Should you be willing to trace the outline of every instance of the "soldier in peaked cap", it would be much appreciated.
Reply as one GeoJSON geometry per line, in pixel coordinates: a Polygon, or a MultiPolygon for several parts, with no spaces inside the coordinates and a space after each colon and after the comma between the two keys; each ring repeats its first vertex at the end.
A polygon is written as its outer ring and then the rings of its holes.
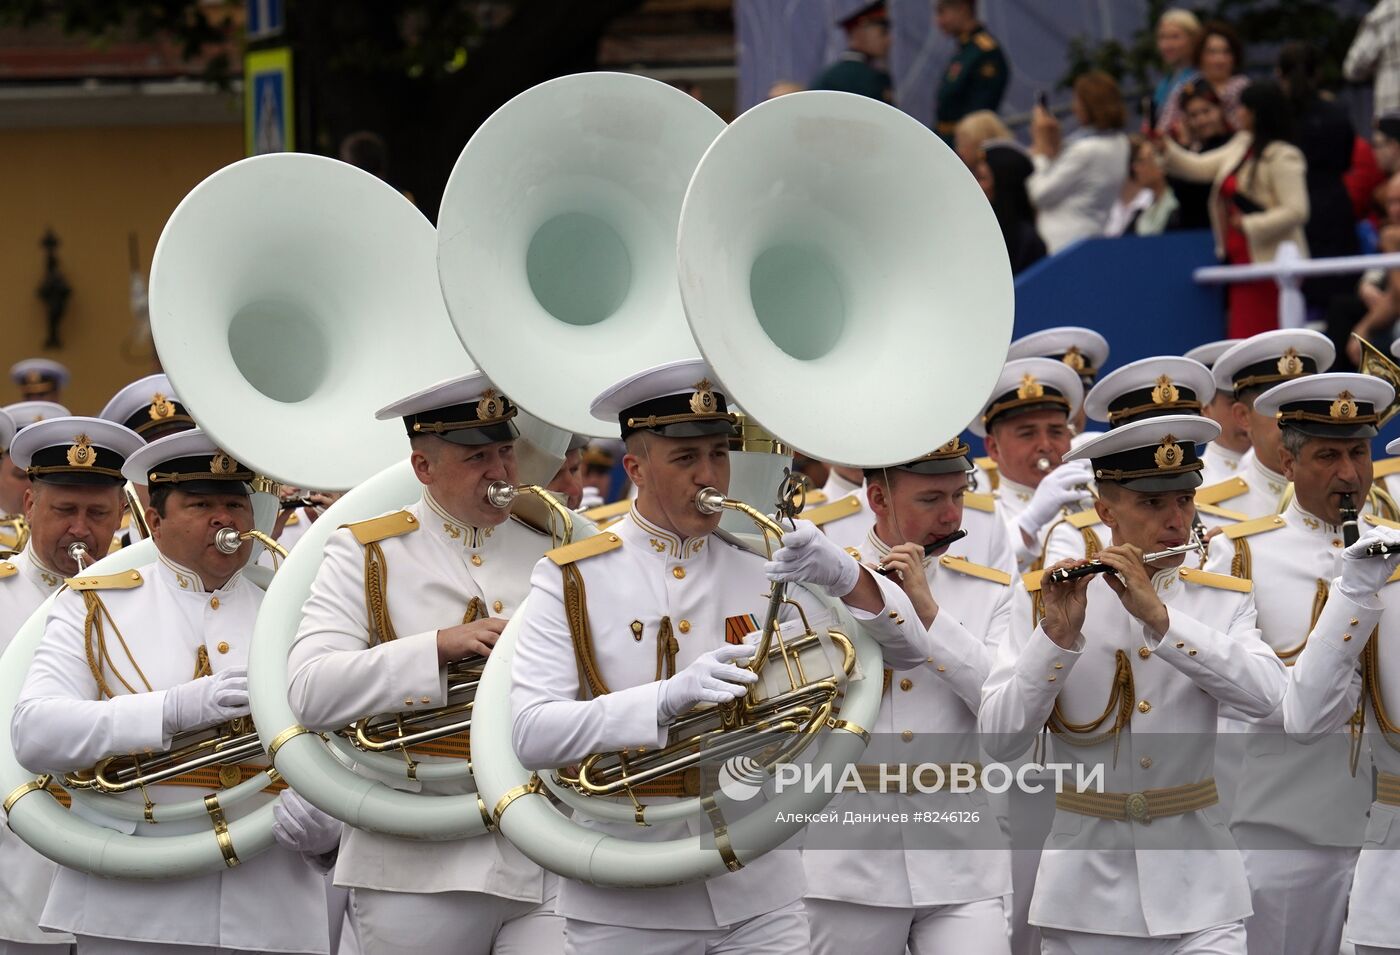
{"type": "MultiPolygon", "coordinates": [[[[147,443],[167,435],[196,428],[195,422],[173,391],[167,376],[162,373],[141,378],[122,388],[106,405],[99,414],[100,418],[122,424],[137,434],[147,443]]],[[[141,538],[140,527],[143,521],[135,521],[128,512],[112,545],[118,548],[141,538]]],[[[149,504],[147,488],[143,485],[134,485],[137,497],[143,508],[149,504]]]]}
{"type": "MultiPolygon", "coordinates": [[[[53,418],[26,429],[8,448],[12,465],[26,475],[21,497],[30,535],[24,548],[9,561],[0,562],[0,650],[5,647],[28,618],[69,577],[80,571],[68,548],[81,543],[90,562],[104,555],[111,532],[123,514],[121,470],[127,456],[140,447],[140,439],[123,427],[91,418],[53,418]]],[[[0,950],[66,953],[73,942],[72,935],[42,932],[38,924],[57,866],[7,830],[0,830],[0,895],[9,901],[0,908],[0,950]]]]}
{"type": "Polygon", "coordinates": [[[860,768],[867,793],[845,797],[841,807],[864,811],[906,811],[912,821],[920,810],[965,811],[979,820],[931,835],[919,822],[879,823],[854,846],[849,834],[809,828],[803,843],[814,954],[825,955],[863,949],[873,954],[912,951],[1008,952],[1003,898],[1011,892],[1010,856],[986,792],[919,794],[903,782],[881,788],[878,784],[879,765],[977,763],[976,712],[994,648],[1006,638],[1011,616],[1012,573],[986,562],[986,541],[967,540],[926,550],[965,525],[964,497],[970,464],[968,446],[956,437],[931,453],[902,465],[867,471],[869,507],[875,519],[857,553],[865,565],[887,567],[908,596],[937,651],[913,667],[887,671],[881,711],[872,728],[876,740],[860,768]],[[922,744],[915,759],[910,752],[903,733],[920,734],[922,744]]]}
{"type": "Polygon", "coordinates": [[[30,425],[51,418],[72,416],[72,412],[62,405],[49,400],[27,400],[7,405],[2,409],[13,419],[17,430],[21,430],[30,425]]]}
{"type": "MultiPolygon", "coordinates": [[[[1214,484],[1236,476],[1244,470],[1251,449],[1248,429],[1236,422],[1230,410],[1234,402],[1233,389],[1222,390],[1217,387],[1211,400],[1203,399],[1202,413],[1221,426],[1221,435],[1208,446],[1204,455],[1206,485],[1214,484]]],[[[1228,350],[1238,344],[1239,340],[1227,339],[1205,344],[1192,349],[1184,356],[1199,362],[1212,372],[1216,361],[1228,350]]]]}
{"type": "Polygon", "coordinates": [[[0,555],[16,552],[22,548],[28,532],[23,514],[24,504],[24,494],[30,484],[25,470],[14,465],[9,454],[10,445],[16,431],[13,419],[0,409],[0,555]]]}
{"type": "MultiPolygon", "coordinates": [[[[1092,329],[1076,326],[1059,326],[1032,333],[1013,341],[1008,348],[1008,361],[1036,357],[1050,358],[1062,362],[1080,376],[1082,387],[1087,392],[1095,383],[1109,356],[1109,345],[1104,337],[1092,329]]],[[[1076,444],[1086,433],[1085,408],[1071,419],[1075,429],[1076,444]]]]}
{"type": "MultiPolygon", "coordinates": [[[[439,383],[381,409],[378,419],[402,419],[414,474],[423,486],[421,497],[407,508],[347,525],[330,535],[289,659],[290,703],[300,722],[313,730],[334,731],[368,715],[438,707],[446,704],[445,666],[474,655],[486,656],[526,595],[531,568],[554,545],[548,532],[489,502],[486,490],[492,482],[520,483],[515,403],[480,372],[439,383]]],[[[413,949],[426,955],[499,950],[551,953],[563,948],[561,923],[554,913],[555,877],[527,859],[497,832],[457,841],[421,842],[347,827],[336,868],[336,884],[351,888],[360,944],[367,955],[403,951],[405,933],[412,932],[413,949]]],[[[432,752],[466,758],[465,739],[459,736],[434,743],[432,752]]],[[[448,793],[470,792],[470,783],[423,783],[423,788],[448,793]]],[[[554,469],[530,476],[528,483],[547,481],[554,469]]],[[[435,756],[414,750],[414,760],[431,762],[435,756]]]]}
{"type": "Polygon", "coordinates": [[[1083,395],[1080,375],[1063,362],[1045,358],[1029,358],[1007,362],[979,418],[969,425],[969,430],[985,439],[988,454],[995,463],[1000,480],[994,493],[996,512],[1006,527],[1019,572],[1028,570],[1041,554],[1050,524],[1067,508],[1074,513],[1092,500],[1087,488],[1089,477],[1086,465],[1060,466],[1070,448],[1072,432],[1069,422],[1079,413],[1083,395]]]}
{"type": "Polygon", "coordinates": [[[1169,415],[1126,423],[1087,442],[1068,456],[1090,460],[1100,495],[1096,504],[1112,541],[1096,558],[1111,571],[1058,583],[1051,573],[1082,562],[1065,560],[1027,583],[1043,597],[1044,614],[1030,627],[1030,614],[1014,614],[1011,638],[1000,647],[984,692],[979,718],[983,744],[994,758],[1015,758],[1048,726],[1052,759],[1103,769],[1101,791],[1067,789],[1056,794],[1056,813],[1030,905],[1030,922],[1042,928],[1044,952],[1050,955],[1135,955],[1168,951],[1182,955],[1243,955],[1250,898],[1244,865],[1212,809],[1216,802],[1211,748],[1197,741],[1211,738],[1221,706],[1259,718],[1272,712],[1283,698],[1284,666],[1260,639],[1247,582],[1182,566],[1183,553],[1146,562],[1145,558],[1188,541],[1201,466],[1196,448],[1217,435],[1219,426],[1199,415],[1169,415]]]}
{"type": "Polygon", "coordinates": [[[879,66],[888,55],[891,42],[886,0],[874,0],[842,18],[838,23],[847,36],[848,48],[837,61],[826,68],[812,83],[811,88],[819,90],[834,90],[862,95],[888,102],[893,101],[890,74],[879,66]]]}
{"type": "MultiPolygon", "coordinates": [[[[719,515],[699,511],[695,495],[706,486],[726,493],[729,481],[729,442],[735,419],[704,361],[682,359],[630,376],[597,397],[590,408],[598,419],[617,423],[628,450],[623,463],[638,493],[630,511],[605,533],[551,552],[536,565],[514,662],[511,695],[514,747],[523,765],[539,769],[569,765],[592,753],[666,743],[669,724],[698,704],[742,697],[757,675],[735,664],[753,654],[742,642],[764,620],[767,579],[818,585],[844,602],[884,649],[886,662],[903,669],[915,666],[934,652],[907,596],[892,582],[869,571],[810,524],[799,520],[768,563],[727,535],[717,534],[719,515]],[[586,630],[565,609],[565,601],[581,601],[586,590],[586,630]]],[[[697,955],[706,951],[806,953],[810,945],[801,862],[795,851],[780,849],[755,859],[707,881],[639,890],[604,888],[562,878],[557,909],[564,918],[571,952],[640,951],[697,955]]],[[[596,829],[649,842],[684,837],[699,823],[682,821],[624,826],[603,822],[596,829]]],[[[686,795],[689,781],[679,779],[669,795],[686,795]]],[[[825,617],[813,604],[808,616],[825,617]]],[[[660,794],[644,784],[643,795],[660,794]]]]}
{"type": "Polygon", "coordinates": [[[1277,384],[1308,375],[1328,371],[1335,357],[1335,350],[1330,340],[1319,332],[1303,329],[1280,329],[1263,333],[1241,341],[1219,356],[1212,369],[1218,391],[1230,390],[1235,397],[1230,412],[1235,423],[1249,431],[1253,452],[1240,476],[1247,484],[1247,493],[1231,501],[1231,509],[1252,518],[1279,512],[1288,481],[1282,472],[1282,434],[1273,415],[1260,414],[1254,407],[1257,397],[1277,384]]]}
{"type": "Polygon", "coordinates": [[[39,400],[58,401],[62,390],[71,378],[68,369],[58,361],[42,358],[30,358],[18,362],[11,367],[10,374],[12,381],[17,385],[24,400],[39,400]]]}
{"type": "MultiPolygon", "coordinates": [[[[12,728],[18,760],[36,772],[61,773],[90,768],[108,756],[168,750],[177,734],[248,716],[246,661],[262,591],[241,574],[252,547],[228,555],[214,545],[217,532],[229,527],[242,532],[252,528],[249,482],[254,475],[197,430],[174,434],[147,445],[123,427],[98,420],[105,429],[127,435],[129,455],[121,467],[104,460],[96,440],[50,451],[48,463],[36,456],[29,465],[36,482],[51,474],[67,474],[88,452],[106,478],[151,484],[150,522],[157,559],[115,575],[71,577],[54,603],[14,713],[12,728]]],[[[327,953],[328,945],[324,880],[309,860],[334,850],[340,826],[283,787],[274,809],[276,846],[232,868],[177,880],[145,881],[103,878],[61,867],[55,876],[39,923],[45,928],[73,933],[86,953],[128,953],[144,946],[177,955],[227,951],[327,953]]],[[[128,794],[139,806],[145,798],[158,803],[191,798],[182,787],[216,791],[253,777],[266,766],[261,759],[206,776],[184,777],[128,794]]],[[[230,823],[253,807],[245,804],[226,807],[230,823]]],[[[20,436],[49,430],[62,422],[43,422],[20,436]]]]}
{"type": "MultiPolygon", "coordinates": [[[[1331,373],[1302,376],[1278,384],[1253,399],[1253,414],[1276,423],[1281,468],[1296,492],[1284,510],[1229,527],[1212,545],[1208,568],[1253,581],[1262,637],[1283,663],[1292,664],[1307,645],[1310,631],[1327,603],[1331,582],[1344,571],[1343,548],[1350,543],[1343,503],[1364,506],[1372,480],[1370,442],[1377,432],[1378,410],[1394,399],[1391,385],[1368,375],[1331,373]]],[[[1296,953],[1330,951],[1339,948],[1358,847],[1362,842],[1371,795],[1369,774],[1351,775],[1351,741],[1345,728],[1310,746],[1287,745],[1281,734],[1282,713],[1272,711],[1236,727],[1248,736],[1229,822],[1249,870],[1254,912],[1248,923],[1250,953],[1296,953]]]]}

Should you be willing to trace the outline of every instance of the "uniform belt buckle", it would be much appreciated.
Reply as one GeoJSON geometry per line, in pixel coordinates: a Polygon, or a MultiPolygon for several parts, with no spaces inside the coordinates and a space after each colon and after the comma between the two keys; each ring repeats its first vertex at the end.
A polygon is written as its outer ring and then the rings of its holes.
{"type": "Polygon", "coordinates": [[[1150,824],[1149,806],[1147,798],[1142,792],[1136,792],[1128,795],[1125,800],[1125,810],[1129,819],[1144,825],[1150,824]]]}

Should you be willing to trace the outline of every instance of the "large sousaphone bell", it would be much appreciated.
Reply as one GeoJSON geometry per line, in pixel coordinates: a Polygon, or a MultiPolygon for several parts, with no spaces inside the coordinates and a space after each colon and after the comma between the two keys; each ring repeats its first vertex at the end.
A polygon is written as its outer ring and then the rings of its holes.
{"type": "MultiPolygon", "coordinates": [[[[715,140],[691,178],[678,230],[679,285],[691,332],[730,397],[769,432],[807,454],[844,464],[875,467],[913,460],[944,442],[974,416],[1004,361],[1013,318],[1011,273],[998,225],[973,177],[950,150],[923,126],[897,110],[869,99],[840,93],[802,93],[767,102],[742,115],[715,140]]],[[[510,741],[509,670],[520,628],[513,620],[494,649],[479,691],[474,754],[477,786],[500,831],[533,860],[562,875],[596,884],[628,886],[671,884],[729,871],[787,840],[831,795],[794,786],[768,800],[745,805],[722,792],[654,804],[580,797],[560,775],[528,773],[515,757],[510,741]],[[576,813],[611,822],[654,824],[702,815],[718,824],[713,835],[639,842],[578,825],[554,810],[545,791],[565,801],[576,813]]],[[[835,601],[823,601],[858,657],[838,712],[807,750],[809,763],[842,769],[861,754],[881,700],[879,650],[835,601]]]]}

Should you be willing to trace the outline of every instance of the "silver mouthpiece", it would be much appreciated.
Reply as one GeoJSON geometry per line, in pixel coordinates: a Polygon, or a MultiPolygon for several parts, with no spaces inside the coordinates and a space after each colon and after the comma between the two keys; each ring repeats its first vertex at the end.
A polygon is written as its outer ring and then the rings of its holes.
{"type": "Polygon", "coordinates": [[[242,543],[242,535],[236,530],[232,528],[224,528],[216,532],[214,542],[217,549],[222,553],[232,555],[238,551],[242,543]]]}
{"type": "Polygon", "coordinates": [[[708,515],[721,513],[726,497],[716,489],[706,487],[697,492],[695,499],[695,506],[700,513],[708,515]]]}
{"type": "Polygon", "coordinates": [[[67,546],[68,556],[77,563],[80,572],[90,559],[90,555],[85,544],[80,541],[76,541],[67,546]]]}
{"type": "Polygon", "coordinates": [[[516,487],[505,482],[496,481],[487,486],[486,496],[489,503],[494,507],[504,509],[511,505],[519,493],[516,487]]]}
{"type": "Polygon", "coordinates": [[[1053,465],[1049,459],[1041,456],[1035,463],[1035,466],[1038,471],[1042,473],[1047,473],[1053,469],[1053,465]]]}

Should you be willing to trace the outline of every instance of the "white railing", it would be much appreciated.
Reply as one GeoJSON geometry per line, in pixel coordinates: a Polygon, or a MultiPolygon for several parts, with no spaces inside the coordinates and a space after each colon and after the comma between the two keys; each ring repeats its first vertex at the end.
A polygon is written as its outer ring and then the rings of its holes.
{"type": "Polygon", "coordinates": [[[1306,324],[1306,308],[1301,288],[1302,280],[1312,276],[1334,274],[1358,273],[1373,269],[1400,269],[1400,253],[1309,259],[1302,257],[1295,243],[1285,241],[1279,245],[1276,257],[1272,262],[1241,265],[1211,266],[1194,270],[1193,279],[1199,284],[1226,284],[1272,278],[1279,286],[1279,323],[1281,328],[1300,328],[1306,324]]]}

